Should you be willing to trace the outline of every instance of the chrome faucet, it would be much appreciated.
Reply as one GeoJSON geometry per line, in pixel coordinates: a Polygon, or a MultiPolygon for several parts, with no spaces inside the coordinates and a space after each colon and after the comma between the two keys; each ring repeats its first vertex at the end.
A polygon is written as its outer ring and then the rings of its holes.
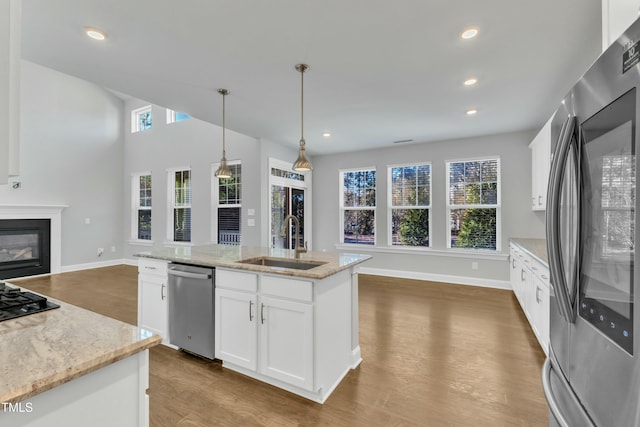
{"type": "Polygon", "coordinates": [[[284,219],[284,223],[283,224],[280,235],[282,238],[286,237],[286,231],[289,219],[293,219],[295,224],[296,229],[295,244],[295,258],[299,258],[301,253],[306,253],[308,249],[307,248],[307,242],[304,243],[304,247],[300,248],[299,245],[299,232],[300,226],[298,218],[292,214],[288,214],[284,219]]]}

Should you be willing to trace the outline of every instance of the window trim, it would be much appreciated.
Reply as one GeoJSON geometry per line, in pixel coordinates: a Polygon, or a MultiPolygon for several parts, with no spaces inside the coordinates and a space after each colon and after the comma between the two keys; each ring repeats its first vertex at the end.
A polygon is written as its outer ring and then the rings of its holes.
{"type": "Polygon", "coordinates": [[[493,156],[483,156],[445,160],[446,188],[445,186],[446,226],[446,247],[448,251],[453,251],[477,253],[500,253],[502,250],[502,243],[501,196],[502,191],[501,176],[501,158],[498,154],[493,156]],[[466,204],[460,205],[456,204],[452,205],[450,202],[450,165],[453,163],[482,161],[497,160],[497,196],[495,205],[479,204],[466,204]],[[496,246],[495,250],[482,248],[482,249],[451,247],[451,233],[450,218],[452,209],[473,209],[476,208],[496,208],[496,246]]]}
{"type": "MultiPolygon", "coordinates": [[[[433,247],[433,178],[433,168],[431,160],[422,162],[416,162],[387,165],[387,247],[390,249],[409,251],[426,251],[433,247]],[[413,166],[429,166],[429,206],[415,206],[411,207],[399,206],[392,205],[393,198],[392,193],[393,188],[392,183],[392,169],[395,168],[413,166]],[[424,246],[393,245],[393,230],[392,211],[395,209],[425,209],[429,211],[429,246],[424,246]]],[[[376,186],[377,184],[377,176],[376,178],[376,186]]]]}
{"type": "Polygon", "coordinates": [[[142,107],[135,109],[131,111],[131,133],[135,133],[145,131],[151,129],[151,127],[148,129],[140,129],[139,122],[139,115],[143,113],[150,112],[152,115],[152,125],[153,123],[153,112],[152,105],[147,105],[142,107]]]}
{"type": "MultiPolygon", "coordinates": [[[[188,242],[180,242],[174,240],[174,227],[173,223],[175,204],[175,173],[182,171],[190,171],[190,180],[192,186],[193,181],[193,172],[191,166],[185,166],[183,167],[166,168],[167,174],[167,195],[166,226],[165,245],[170,246],[193,246],[193,239],[188,242]]],[[[193,204],[192,200],[188,207],[192,209],[191,235],[193,235],[193,204]]],[[[193,194],[193,186],[191,188],[193,194]]],[[[186,206],[181,206],[179,207],[183,208],[186,206]]]]}
{"type": "MultiPolygon", "coordinates": [[[[152,184],[152,199],[151,206],[148,210],[152,211],[152,222],[153,220],[153,176],[151,171],[143,171],[141,172],[136,172],[131,174],[131,217],[130,238],[128,242],[132,244],[147,245],[153,245],[153,239],[146,240],[138,238],[138,211],[142,208],[139,206],[140,178],[143,176],[150,176],[152,184]]],[[[152,228],[152,232],[151,236],[153,237],[153,225],[152,228]]],[[[146,207],[144,207],[145,211],[146,207]]]]}
{"type": "MultiPolygon", "coordinates": [[[[239,226],[240,230],[240,238],[239,245],[243,244],[242,243],[243,225],[242,204],[243,185],[242,178],[240,182],[241,200],[240,204],[231,204],[219,205],[219,178],[214,175],[221,163],[217,162],[212,164],[211,173],[211,221],[211,238],[210,242],[213,244],[218,244],[218,209],[222,207],[231,208],[240,208],[240,222],[239,226]]],[[[231,160],[226,163],[230,166],[235,165],[240,165],[242,168],[242,162],[240,158],[236,160],[231,160]]]]}
{"type": "Polygon", "coordinates": [[[339,210],[339,241],[338,239],[339,244],[350,248],[357,247],[376,247],[378,240],[378,223],[375,219],[377,214],[378,202],[378,172],[376,166],[371,166],[367,167],[363,167],[342,169],[339,170],[339,210]],[[357,172],[364,172],[366,171],[374,171],[376,175],[375,192],[376,192],[375,205],[367,207],[350,207],[346,210],[373,210],[374,216],[374,240],[373,245],[354,243],[344,243],[344,214],[345,210],[344,201],[344,173],[357,172]]]}

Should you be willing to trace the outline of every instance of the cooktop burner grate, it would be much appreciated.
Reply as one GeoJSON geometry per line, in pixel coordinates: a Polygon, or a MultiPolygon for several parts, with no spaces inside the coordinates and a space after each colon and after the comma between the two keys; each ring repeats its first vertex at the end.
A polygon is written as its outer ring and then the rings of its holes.
{"type": "Polygon", "coordinates": [[[59,308],[57,304],[50,302],[47,298],[27,291],[23,291],[19,288],[10,287],[0,281],[0,321],[7,320],[52,309],[59,308]]]}

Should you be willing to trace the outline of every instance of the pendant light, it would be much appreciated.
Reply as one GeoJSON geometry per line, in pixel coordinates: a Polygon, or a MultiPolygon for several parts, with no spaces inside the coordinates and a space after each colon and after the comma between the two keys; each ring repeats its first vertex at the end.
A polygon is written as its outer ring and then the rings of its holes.
{"type": "Polygon", "coordinates": [[[216,170],[215,175],[218,178],[231,178],[232,174],[227,164],[225,145],[225,98],[229,93],[229,91],[225,89],[218,89],[217,92],[222,95],[223,100],[222,117],[222,142],[223,148],[222,153],[222,157],[219,168],[216,170]]]}
{"type": "Polygon", "coordinates": [[[302,172],[309,171],[313,169],[311,162],[307,159],[305,151],[304,128],[304,72],[308,70],[309,66],[305,64],[297,64],[295,68],[301,75],[301,136],[299,150],[299,154],[297,159],[293,165],[293,170],[302,172]]]}

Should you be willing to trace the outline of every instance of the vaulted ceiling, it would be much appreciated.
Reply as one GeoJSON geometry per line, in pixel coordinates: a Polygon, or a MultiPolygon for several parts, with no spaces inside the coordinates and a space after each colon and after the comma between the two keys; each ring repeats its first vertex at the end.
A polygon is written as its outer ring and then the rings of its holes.
{"type": "Polygon", "coordinates": [[[310,154],[323,154],[391,146],[393,141],[410,139],[417,143],[540,128],[557,103],[596,58],[601,46],[601,1],[592,0],[546,0],[526,1],[500,0],[234,0],[23,0],[22,58],[124,93],[220,125],[222,100],[216,88],[228,88],[226,127],[256,137],[296,146],[300,137],[300,75],[293,67],[300,62],[311,66],[305,76],[305,136],[310,154]],[[85,36],[84,27],[96,27],[107,33],[107,40],[100,43],[85,36]],[[459,33],[469,27],[478,27],[478,37],[462,40],[459,33]],[[462,84],[470,76],[479,80],[473,87],[462,84]],[[464,113],[471,108],[479,111],[471,117],[464,113]],[[331,138],[322,137],[324,131],[332,132],[331,138]]]}

